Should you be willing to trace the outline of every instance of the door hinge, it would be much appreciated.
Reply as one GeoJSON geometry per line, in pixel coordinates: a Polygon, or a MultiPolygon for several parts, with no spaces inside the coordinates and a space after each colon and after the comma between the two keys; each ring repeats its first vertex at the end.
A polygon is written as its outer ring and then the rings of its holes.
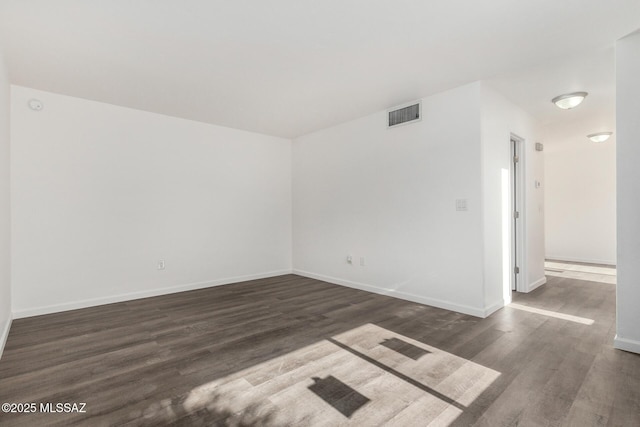
{"type": "Polygon", "coordinates": [[[518,219],[519,217],[519,212],[517,211],[515,211],[513,215],[515,219],[518,219]]]}
{"type": "Polygon", "coordinates": [[[514,163],[518,163],[519,161],[519,157],[518,155],[514,155],[513,160],[514,163]]]}
{"type": "Polygon", "coordinates": [[[515,266],[514,269],[514,274],[519,274],[520,272],[520,270],[518,266],[515,266]]]}

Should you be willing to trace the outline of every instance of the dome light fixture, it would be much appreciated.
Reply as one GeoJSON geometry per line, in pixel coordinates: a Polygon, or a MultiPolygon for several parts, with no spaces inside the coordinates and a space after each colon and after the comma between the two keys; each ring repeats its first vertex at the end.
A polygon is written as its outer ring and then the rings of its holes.
{"type": "Polygon", "coordinates": [[[588,94],[587,92],[575,92],[571,93],[560,95],[552,99],[552,103],[553,103],[558,107],[565,110],[574,108],[581,104],[582,102],[588,94]]]}
{"type": "Polygon", "coordinates": [[[600,133],[596,133],[588,135],[586,136],[593,142],[600,143],[604,142],[609,139],[613,132],[598,132],[600,133]]]}

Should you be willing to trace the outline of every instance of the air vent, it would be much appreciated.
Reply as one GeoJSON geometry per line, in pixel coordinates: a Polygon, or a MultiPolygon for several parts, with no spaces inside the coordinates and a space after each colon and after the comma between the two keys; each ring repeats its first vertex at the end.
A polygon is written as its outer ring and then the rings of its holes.
{"type": "Polygon", "coordinates": [[[405,104],[402,106],[394,108],[388,111],[388,127],[393,127],[398,126],[404,124],[415,122],[421,120],[421,102],[413,102],[415,103],[405,104]]]}

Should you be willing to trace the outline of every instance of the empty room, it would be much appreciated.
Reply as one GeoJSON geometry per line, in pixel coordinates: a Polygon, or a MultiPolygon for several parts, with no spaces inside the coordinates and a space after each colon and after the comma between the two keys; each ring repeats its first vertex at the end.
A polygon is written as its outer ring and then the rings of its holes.
{"type": "Polygon", "coordinates": [[[640,0],[444,1],[399,1],[0,0],[0,425],[5,426],[636,426],[640,425],[640,48],[640,0]]]}

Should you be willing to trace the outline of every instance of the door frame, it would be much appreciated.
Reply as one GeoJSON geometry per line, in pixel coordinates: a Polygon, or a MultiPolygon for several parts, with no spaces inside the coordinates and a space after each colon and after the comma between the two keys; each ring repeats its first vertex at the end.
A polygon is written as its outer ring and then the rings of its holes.
{"type": "Polygon", "coordinates": [[[526,282],[526,243],[525,226],[526,222],[525,187],[525,140],[517,135],[511,133],[509,142],[510,148],[510,187],[509,204],[511,213],[510,242],[510,258],[511,262],[510,287],[512,291],[523,291],[527,289],[526,282]],[[518,163],[514,162],[516,154],[518,157],[518,163]],[[515,267],[519,267],[519,273],[515,272],[515,267]],[[515,215],[515,211],[519,213],[518,219],[515,215]]]}

